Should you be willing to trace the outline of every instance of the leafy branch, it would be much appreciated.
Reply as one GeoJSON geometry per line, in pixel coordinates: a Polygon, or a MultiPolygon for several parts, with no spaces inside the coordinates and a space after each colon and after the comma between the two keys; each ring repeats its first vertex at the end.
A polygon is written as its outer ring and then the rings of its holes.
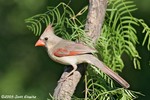
{"type": "MultiPolygon", "coordinates": [[[[142,45],[146,44],[147,39],[148,41],[147,47],[149,51],[150,49],[150,29],[146,23],[141,19],[138,19],[133,16],[132,17],[132,12],[136,10],[136,6],[132,0],[109,0],[107,12],[102,31],[101,35],[97,41],[96,46],[96,48],[98,52],[98,57],[101,57],[104,62],[115,71],[117,71],[121,72],[124,67],[124,62],[122,59],[123,54],[125,53],[130,57],[133,62],[135,69],[140,69],[140,64],[139,59],[141,59],[137,50],[136,49],[136,44],[138,43],[137,32],[134,26],[143,26],[143,31],[141,32],[146,34],[142,45]]],[[[51,23],[53,25],[55,29],[55,33],[63,38],[75,41],[80,40],[81,40],[89,45],[90,45],[90,39],[87,38],[85,34],[84,28],[85,26],[85,22],[79,20],[79,17],[83,15],[87,10],[87,6],[82,9],[79,13],[75,14],[74,12],[69,5],[66,4],[62,2],[55,7],[48,7],[46,12],[45,13],[36,15],[25,20],[26,24],[27,22],[27,27],[36,35],[40,35],[42,32],[42,27],[51,23]]],[[[136,94],[141,94],[139,93],[134,91],[128,90],[121,88],[116,88],[113,81],[108,77],[104,74],[95,68],[93,67],[89,67],[88,70],[90,70],[84,78],[89,80],[85,80],[86,86],[85,94],[88,99],[113,99],[120,98],[116,100],[131,100],[137,97],[136,94]],[[94,75],[97,74],[99,75],[94,75]]]]}
{"type": "Polygon", "coordinates": [[[82,37],[83,37],[83,33],[85,33],[83,27],[84,29],[84,25],[76,18],[81,15],[86,11],[87,11],[87,6],[82,9],[78,14],[75,14],[73,10],[66,4],[62,2],[55,7],[48,7],[47,9],[48,11],[42,14],[39,14],[29,18],[24,21],[27,23],[27,28],[28,26],[29,30],[34,31],[32,32],[36,35],[40,35],[42,32],[42,27],[43,23],[45,25],[51,24],[53,25],[55,29],[55,33],[58,35],[62,35],[60,36],[66,39],[73,40],[74,40],[78,39],[82,37]]]}

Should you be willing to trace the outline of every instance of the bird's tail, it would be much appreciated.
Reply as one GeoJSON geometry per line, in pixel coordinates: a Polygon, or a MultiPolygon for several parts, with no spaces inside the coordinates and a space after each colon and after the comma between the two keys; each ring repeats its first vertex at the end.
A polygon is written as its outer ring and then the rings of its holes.
{"type": "Polygon", "coordinates": [[[85,54],[84,56],[83,54],[85,61],[85,62],[89,63],[95,66],[101,70],[103,72],[108,75],[112,78],[122,86],[125,88],[129,88],[130,86],[125,80],[112,70],[104,64],[98,59],[94,56],[89,54],[85,54]]]}

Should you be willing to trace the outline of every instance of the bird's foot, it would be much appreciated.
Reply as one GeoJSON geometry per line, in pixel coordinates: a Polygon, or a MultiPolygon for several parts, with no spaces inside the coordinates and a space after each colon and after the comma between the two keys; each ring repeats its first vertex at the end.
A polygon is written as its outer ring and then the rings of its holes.
{"type": "Polygon", "coordinates": [[[69,79],[69,76],[74,72],[71,72],[69,73],[63,77],[61,77],[61,78],[58,82],[58,83],[63,82],[67,80],[68,77],[69,79]]]}

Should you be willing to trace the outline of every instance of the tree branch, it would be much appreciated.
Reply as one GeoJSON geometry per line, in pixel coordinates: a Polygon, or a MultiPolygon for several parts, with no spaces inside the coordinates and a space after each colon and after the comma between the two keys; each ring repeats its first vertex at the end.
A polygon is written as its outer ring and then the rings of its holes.
{"type": "Polygon", "coordinates": [[[97,42],[96,41],[99,36],[101,32],[101,30],[103,23],[104,19],[107,6],[107,0],[89,0],[90,5],[89,6],[89,10],[87,18],[87,21],[85,26],[85,30],[87,34],[91,39],[93,42],[97,42]]]}
{"type": "MultiPolygon", "coordinates": [[[[89,9],[87,17],[87,21],[85,26],[85,30],[87,34],[91,39],[93,43],[95,43],[97,38],[99,37],[101,30],[104,19],[107,6],[107,0],[89,0],[89,9]]],[[[80,64],[79,66],[78,64],[78,69],[64,81],[58,82],[58,83],[57,87],[56,87],[53,95],[55,100],[71,100],[71,96],[72,96],[76,88],[76,87],[82,76],[85,73],[86,69],[86,64],[80,64]]],[[[61,80],[65,76],[72,70],[72,66],[68,66],[65,70],[60,79],[61,80]]]]}

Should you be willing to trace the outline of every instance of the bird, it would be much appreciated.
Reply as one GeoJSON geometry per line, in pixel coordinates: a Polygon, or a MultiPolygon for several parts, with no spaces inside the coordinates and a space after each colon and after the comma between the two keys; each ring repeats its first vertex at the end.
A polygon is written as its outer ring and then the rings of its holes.
{"type": "Polygon", "coordinates": [[[126,81],[120,76],[115,72],[108,67],[101,61],[96,57],[92,54],[98,51],[97,50],[86,45],[85,44],[72,41],[61,38],[56,35],[55,34],[54,30],[51,24],[49,24],[41,35],[40,37],[35,44],[36,47],[39,46],[45,47],[47,50],[49,57],[54,61],[64,65],[70,65],[74,68],[65,76],[66,78],[68,77],[76,71],[77,67],[77,65],[83,63],[87,63],[93,65],[99,69],[104,73],[106,74],[117,82],[123,87],[125,88],[129,88],[130,86],[128,82],[126,81]]]}

